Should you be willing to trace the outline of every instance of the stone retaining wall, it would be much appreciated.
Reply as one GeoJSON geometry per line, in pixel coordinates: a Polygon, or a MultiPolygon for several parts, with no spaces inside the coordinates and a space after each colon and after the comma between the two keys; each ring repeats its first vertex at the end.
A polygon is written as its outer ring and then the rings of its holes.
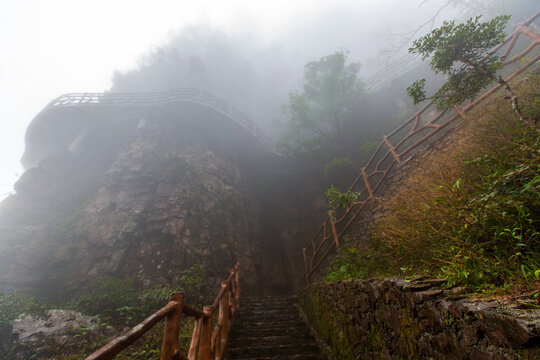
{"type": "Polygon", "coordinates": [[[406,280],[398,278],[388,278],[383,280],[352,280],[326,284],[314,284],[307,287],[301,299],[303,311],[320,337],[329,345],[337,359],[472,359],[476,360],[491,359],[540,359],[540,310],[538,305],[532,302],[522,302],[503,306],[499,302],[486,300],[482,301],[460,296],[460,289],[448,289],[444,287],[445,280],[406,280]]]}

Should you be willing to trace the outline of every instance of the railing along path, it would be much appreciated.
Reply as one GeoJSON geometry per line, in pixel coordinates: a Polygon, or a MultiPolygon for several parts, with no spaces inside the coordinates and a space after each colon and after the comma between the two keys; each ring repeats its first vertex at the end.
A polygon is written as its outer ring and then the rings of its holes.
{"type": "Polygon", "coordinates": [[[61,95],[50,102],[44,110],[44,112],[52,111],[56,109],[70,107],[108,107],[141,108],[156,107],[174,103],[185,102],[196,103],[213,109],[224,115],[241,126],[254,136],[266,150],[281,156],[287,156],[306,152],[312,149],[300,144],[296,148],[286,149],[268,137],[247,115],[219,97],[205,90],[192,88],[181,88],[159,92],[133,93],[72,93],[61,95]]]}
{"type": "MultiPolygon", "coordinates": [[[[358,200],[340,212],[334,222],[332,214],[328,214],[318,232],[306,245],[303,250],[306,277],[308,284],[314,272],[323,262],[334,248],[339,246],[339,241],[345,234],[359,214],[374,197],[374,193],[379,189],[390,172],[396,164],[402,164],[406,155],[412,156],[414,150],[432,138],[457,120],[467,118],[467,113],[503,86],[498,84],[473,101],[472,99],[464,106],[455,106],[436,113],[435,100],[429,102],[400,126],[387,135],[383,136],[377,148],[347,191],[359,193],[358,200]]],[[[508,83],[540,60],[540,56],[537,47],[540,43],[540,35],[529,26],[540,17],[540,11],[524,23],[517,26],[515,31],[503,42],[488,53],[502,52],[504,46],[509,44],[502,55],[503,69],[510,65],[522,65],[505,79],[508,83]],[[529,42],[523,50],[512,56],[512,52],[520,35],[524,35],[529,42]],[[526,63],[519,64],[520,60],[526,63]],[[524,58],[530,54],[529,59],[524,58]]]]}
{"type": "Polygon", "coordinates": [[[221,288],[212,305],[206,306],[201,310],[184,303],[184,295],[181,291],[171,294],[169,303],[123,335],[114,339],[97,351],[84,359],[86,360],[110,360],[147,332],[164,318],[165,324],[160,360],[197,360],[223,359],[228,339],[228,335],[233,318],[239,306],[240,296],[240,266],[238,262],[230,273],[229,277],[221,283],[221,288]],[[178,340],[182,315],[195,318],[193,333],[187,356],[180,351],[178,340]],[[219,313],[216,320],[214,316],[216,309],[219,313]]]}

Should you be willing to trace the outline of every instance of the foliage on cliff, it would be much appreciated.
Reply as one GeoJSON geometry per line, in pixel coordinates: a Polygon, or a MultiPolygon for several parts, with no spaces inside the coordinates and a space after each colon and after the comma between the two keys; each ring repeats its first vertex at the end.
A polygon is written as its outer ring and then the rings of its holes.
{"type": "MultiPolygon", "coordinates": [[[[179,274],[178,283],[139,290],[130,279],[102,278],[74,296],[69,302],[60,304],[49,303],[34,297],[26,296],[22,293],[6,294],[0,293],[0,335],[4,332],[8,336],[0,336],[0,355],[7,359],[19,359],[22,354],[37,349],[27,349],[25,344],[14,344],[8,341],[11,322],[22,314],[30,314],[43,317],[47,309],[61,308],[70,309],[93,316],[98,321],[94,328],[79,328],[66,335],[66,340],[59,349],[57,342],[52,339],[44,339],[35,358],[53,358],[61,360],[69,360],[82,359],[105,344],[111,335],[118,336],[128,328],[134,326],[166,304],[171,293],[175,291],[184,291],[192,305],[199,307],[198,303],[209,301],[204,294],[203,285],[206,275],[205,269],[200,265],[196,264],[179,274]]],[[[139,341],[116,357],[120,359],[137,359],[143,360],[159,358],[163,331],[163,321],[152,329],[139,341]]],[[[189,345],[193,328],[193,320],[185,317],[180,334],[180,343],[186,350],[189,345]]]]}
{"type": "MultiPolygon", "coordinates": [[[[397,194],[381,202],[384,214],[368,241],[343,250],[341,256],[334,260],[326,279],[361,278],[385,275],[411,275],[416,274],[447,277],[451,283],[467,286],[479,290],[503,288],[513,291],[531,291],[536,298],[540,289],[540,173],[540,140],[537,133],[516,120],[508,106],[496,100],[470,116],[460,133],[460,145],[448,151],[437,152],[437,156],[425,160],[430,166],[407,177],[407,185],[398,188],[397,194]]],[[[521,91],[527,115],[537,119],[540,115],[540,103],[538,97],[540,78],[533,75],[521,91]]]]}
{"type": "Polygon", "coordinates": [[[303,87],[302,92],[289,94],[289,100],[283,107],[285,112],[288,116],[289,133],[287,135],[287,142],[301,143],[315,141],[319,144],[329,144],[340,147],[345,144],[344,131],[345,122],[351,119],[356,98],[360,95],[361,91],[360,81],[358,77],[359,63],[347,63],[347,54],[343,51],[338,51],[333,54],[323,57],[318,61],[313,61],[305,64],[303,87]]]}
{"type": "MultiPolygon", "coordinates": [[[[466,22],[456,25],[454,21],[445,21],[443,25],[420,39],[415,40],[408,52],[420,54],[423,61],[430,58],[430,64],[433,71],[447,76],[448,80],[433,96],[439,109],[442,109],[450,105],[458,105],[471,98],[475,98],[477,94],[493,80],[497,81],[496,72],[502,65],[500,57],[496,54],[491,54],[490,50],[504,40],[506,36],[504,29],[510,17],[506,15],[501,15],[488,22],[480,22],[481,15],[470,19],[466,22]]],[[[422,102],[427,98],[424,88],[425,78],[416,82],[407,89],[408,94],[412,97],[415,104],[422,102]]]]}
{"type": "MultiPolygon", "coordinates": [[[[483,88],[492,82],[496,82],[505,89],[516,117],[522,121],[526,121],[531,127],[535,127],[534,119],[526,118],[520,108],[518,98],[508,83],[496,71],[502,67],[504,59],[496,53],[492,53],[491,49],[503,42],[506,36],[504,29],[511,15],[500,15],[487,22],[480,22],[481,15],[471,18],[464,23],[455,25],[455,21],[445,21],[441,27],[434,30],[429,34],[419,39],[415,40],[408,52],[420,54],[422,60],[431,59],[430,64],[433,71],[447,76],[447,81],[432,97],[436,102],[437,108],[442,109],[448,106],[458,105],[477,96],[483,88]]],[[[424,88],[426,79],[422,79],[413,83],[406,91],[413,99],[416,105],[427,98],[424,88]]]]}

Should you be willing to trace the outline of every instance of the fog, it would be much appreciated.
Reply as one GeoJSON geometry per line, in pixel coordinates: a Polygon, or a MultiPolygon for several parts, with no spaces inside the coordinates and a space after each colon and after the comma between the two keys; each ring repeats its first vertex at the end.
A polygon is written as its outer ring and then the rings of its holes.
{"type": "MultiPolygon", "coordinates": [[[[419,64],[415,58],[407,56],[407,48],[411,41],[437,26],[445,19],[463,18],[480,12],[489,16],[511,11],[515,13],[514,23],[532,13],[537,4],[530,0],[404,0],[271,1],[187,1],[161,0],[152,2],[119,0],[85,2],[64,0],[0,2],[0,147],[0,199],[8,194],[21,171],[19,160],[24,149],[24,132],[31,119],[51,100],[61,94],[71,92],[136,91],[155,91],[183,87],[195,87],[209,90],[238,107],[269,132],[277,136],[280,130],[273,126],[275,119],[282,119],[281,106],[290,92],[300,89],[304,65],[341,49],[349,50],[349,61],[361,63],[360,76],[370,89],[380,89],[390,84],[398,69],[413,69],[419,64]]],[[[392,94],[404,93],[404,89],[396,88],[392,94]]]]}

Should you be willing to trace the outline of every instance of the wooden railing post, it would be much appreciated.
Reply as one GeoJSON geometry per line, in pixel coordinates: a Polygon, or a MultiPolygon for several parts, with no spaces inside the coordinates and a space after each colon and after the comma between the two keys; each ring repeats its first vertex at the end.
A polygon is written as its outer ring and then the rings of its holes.
{"type": "Polygon", "coordinates": [[[214,310],[213,306],[205,306],[203,309],[204,316],[202,322],[202,330],[200,347],[198,360],[211,360],[212,350],[211,342],[212,340],[212,326],[213,314],[214,310]]]}
{"type": "Polygon", "coordinates": [[[228,295],[228,299],[231,316],[233,316],[235,312],[236,306],[236,300],[235,295],[237,291],[237,286],[235,280],[236,270],[232,268],[230,278],[228,295]]]}
{"type": "Polygon", "coordinates": [[[166,306],[154,313],[123,335],[112,340],[84,360],[110,360],[148,331],[161,320],[165,319],[165,325],[160,360],[200,360],[223,359],[234,310],[238,308],[240,285],[240,265],[238,261],[226,280],[222,281],[221,288],[212,305],[204,307],[203,311],[184,303],[184,294],[180,292],[172,293],[166,306]],[[195,318],[193,333],[187,357],[180,351],[178,340],[182,314],[195,318]],[[212,326],[214,322],[213,315],[215,308],[219,308],[218,323],[213,332],[212,326]]]}
{"type": "Polygon", "coordinates": [[[230,287],[227,281],[222,281],[222,288],[225,288],[225,293],[220,304],[220,308],[219,311],[222,318],[221,321],[221,334],[219,342],[219,346],[216,350],[216,360],[221,360],[227,343],[229,330],[230,324],[229,326],[230,309],[229,307],[230,287]]]}
{"type": "Polygon", "coordinates": [[[175,310],[169,314],[166,318],[160,360],[173,360],[178,351],[178,339],[181,321],[181,318],[184,300],[184,294],[181,292],[176,292],[170,295],[170,302],[176,303],[175,310]]]}
{"type": "Polygon", "coordinates": [[[309,279],[310,277],[310,272],[308,268],[307,251],[307,249],[305,248],[303,248],[303,254],[305,269],[306,277],[306,281],[309,285],[310,281],[309,279]]]}
{"type": "Polygon", "coordinates": [[[196,318],[192,335],[192,337],[188,354],[188,359],[191,360],[196,360],[198,351],[199,351],[200,341],[202,329],[203,319],[202,317],[200,318],[196,318]]]}
{"type": "Polygon", "coordinates": [[[339,238],[335,224],[332,218],[333,215],[331,211],[329,211],[328,214],[332,232],[336,248],[339,246],[339,238]]]}
{"type": "Polygon", "coordinates": [[[227,281],[222,281],[221,286],[221,291],[223,295],[218,305],[218,313],[217,324],[215,328],[214,333],[212,336],[213,340],[212,347],[214,350],[214,358],[217,360],[221,360],[223,355],[224,346],[227,340],[228,331],[227,324],[227,317],[228,310],[225,306],[228,304],[229,288],[227,281]]]}
{"type": "Polygon", "coordinates": [[[241,291],[240,278],[240,274],[241,270],[239,261],[237,262],[235,266],[236,273],[234,278],[236,290],[235,293],[235,310],[239,308],[240,304],[240,295],[241,291]]]}

